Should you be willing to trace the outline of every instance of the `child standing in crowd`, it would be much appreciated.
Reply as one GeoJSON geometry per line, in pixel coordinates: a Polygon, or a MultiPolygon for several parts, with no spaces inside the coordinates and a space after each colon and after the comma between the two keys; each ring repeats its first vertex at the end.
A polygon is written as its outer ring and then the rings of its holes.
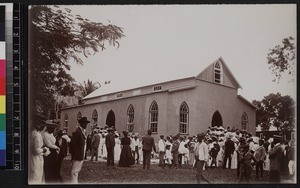
{"type": "Polygon", "coordinates": [[[220,149],[217,143],[214,143],[214,147],[212,148],[211,149],[209,153],[212,158],[212,161],[210,166],[211,168],[214,164],[214,167],[217,167],[217,156],[219,152],[220,149]]]}
{"type": "Polygon", "coordinates": [[[164,161],[165,164],[163,165],[168,165],[171,170],[172,163],[172,159],[173,159],[171,151],[171,146],[172,145],[168,144],[167,143],[164,157],[165,163],[164,161]]]}

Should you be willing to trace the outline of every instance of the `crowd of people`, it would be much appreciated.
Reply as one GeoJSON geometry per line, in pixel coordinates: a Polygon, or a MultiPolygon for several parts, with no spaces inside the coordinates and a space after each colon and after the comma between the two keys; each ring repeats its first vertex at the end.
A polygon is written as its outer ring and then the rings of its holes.
{"type": "Polygon", "coordinates": [[[284,141],[279,135],[272,138],[259,138],[252,135],[245,131],[229,127],[226,129],[221,126],[209,127],[207,131],[191,137],[183,136],[179,134],[175,135],[161,135],[159,140],[156,144],[149,129],[146,135],[140,138],[138,133],[130,133],[123,131],[123,136],[112,127],[105,127],[101,128],[95,125],[90,134],[86,134],[86,125],[91,122],[84,117],[78,120],[79,125],[70,138],[64,131],[60,130],[54,134],[55,130],[59,127],[58,123],[54,121],[41,121],[36,124],[31,134],[31,148],[29,181],[32,183],[57,183],[64,182],[60,174],[62,162],[66,156],[70,153],[72,162],[71,179],[71,183],[78,183],[78,176],[83,164],[84,160],[96,161],[100,158],[106,161],[107,169],[114,169],[116,165],[123,167],[129,167],[142,161],[144,169],[150,169],[150,164],[151,158],[158,158],[158,165],[162,168],[182,168],[183,165],[195,168],[197,172],[196,179],[198,183],[208,181],[202,171],[211,168],[236,169],[238,182],[250,182],[252,170],[256,172],[256,178],[261,179],[264,174],[264,170],[270,170],[270,182],[280,182],[280,175],[289,175],[293,176],[295,173],[295,143],[292,141],[284,141]]]}

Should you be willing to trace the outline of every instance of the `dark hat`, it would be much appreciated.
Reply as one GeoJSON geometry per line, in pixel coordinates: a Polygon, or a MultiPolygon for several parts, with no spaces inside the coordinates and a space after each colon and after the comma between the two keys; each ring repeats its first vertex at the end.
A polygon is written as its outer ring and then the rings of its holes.
{"type": "Polygon", "coordinates": [[[59,127],[59,125],[57,121],[53,120],[48,120],[44,121],[44,122],[48,128],[54,128],[59,127]]]}
{"type": "Polygon", "coordinates": [[[245,142],[247,140],[243,137],[242,137],[238,140],[241,142],[245,142]]]}
{"type": "Polygon", "coordinates": [[[202,134],[197,134],[197,138],[202,138],[202,140],[205,136],[205,135],[201,133],[202,134]]]}
{"type": "Polygon", "coordinates": [[[112,127],[110,127],[106,130],[110,132],[115,130],[114,129],[113,127],[112,127]]]}
{"type": "Polygon", "coordinates": [[[78,120],[79,124],[88,123],[89,123],[91,122],[87,120],[87,117],[83,117],[78,120]]]}
{"type": "Polygon", "coordinates": [[[127,131],[123,131],[121,132],[125,135],[124,136],[128,135],[128,132],[127,131]]]}

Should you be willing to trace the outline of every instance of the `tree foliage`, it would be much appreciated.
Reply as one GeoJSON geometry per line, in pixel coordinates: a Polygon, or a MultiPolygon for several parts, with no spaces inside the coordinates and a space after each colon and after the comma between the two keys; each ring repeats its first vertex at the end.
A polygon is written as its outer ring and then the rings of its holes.
{"type": "Polygon", "coordinates": [[[295,126],[295,102],[289,95],[283,96],[279,93],[276,94],[272,93],[263,98],[262,101],[258,101],[254,100],[252,103],[258,108],[256,112],[256,124],[261,126],[263,131],[264,130],[268,130],[271,124],[272,124],[280,130],[284,130],[293,129],[295,126]]]}
{"type": "MultiPolygon", "coordinates": [[[[276,81],[279,82],[281,78],[283,73],[286,72],[290,75],[293,76],[295,75],[295,71],[296,51],[293,37],[287,37],[289,38],[284,38],[281,45],[278,45],[271,49],[270,50],[267,57],[269,66],[269,68],[275,76],[274,80],[272,81],[276,81]]],[[[294,81],[293,78],[292,81],[294,81]]]]}
{"type": "Polygon", "coordinates": [[[29,42],[30,46],[29,55],[30,67],[31,105],[35,110],[32,112],[44,113],[49,119],[49,111],[54,114],[55,106],[55,101],[62,96],[73,96],[75,92],[74,79],[67,71],[71,69],[70,62],[74,62],[79,64],[83,64],[83,59],[100,51],[104,50],[107,44],[112,46],[119,47],[118,40],[124,37],[122,28],[111,24],[105,25],[101,23],[93,22],[83,18],[79,15],[73,15],[70,9],[62,9],[57,6],[52,6],[36,5],[30,7],[29,14],[30,19],[29,32],[29,42]]]}
{"type": "Polygon", "coordinates": [[[83,84],[81,84],[80,83],[79,88],[81,92],[81,96],[82,98],[88,95],[100,87],[101,87],[100,83],[98,82],[96,82],[96,83],[88,79],[86,83],[84,80],[83,84]]]}

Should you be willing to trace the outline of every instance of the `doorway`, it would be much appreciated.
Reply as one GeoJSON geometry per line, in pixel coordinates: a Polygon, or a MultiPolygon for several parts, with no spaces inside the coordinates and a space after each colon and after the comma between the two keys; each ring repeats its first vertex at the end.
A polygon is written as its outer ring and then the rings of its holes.
{"type": "Polygon", "coordinates": [[[211,124],[212,128],[213,126],[217,126],[218,127],[223,126],[222,121],[222,117],[220,113],[218,112],[220,111],[216,111],[213,115],[211,124]]]}
{"type": "Polygon", "coordinates": [[[106,120],[106,125],[110,127],[114,126],[115,128],[115,115],[113,111],[111,109],[108,113],[106,120]]]}

